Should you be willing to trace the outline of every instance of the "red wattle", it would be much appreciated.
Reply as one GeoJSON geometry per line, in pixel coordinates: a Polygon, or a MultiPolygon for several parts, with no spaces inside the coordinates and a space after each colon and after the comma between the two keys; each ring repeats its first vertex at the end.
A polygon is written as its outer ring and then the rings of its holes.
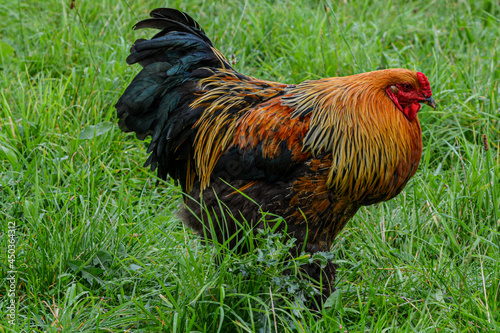
{"type": "Polygon", "coordinates": [[[417,102],[416,102],[404,107],[403,112],[410,122],[411,121],[417,116],[417,114],[422,106],[417,102]]]}

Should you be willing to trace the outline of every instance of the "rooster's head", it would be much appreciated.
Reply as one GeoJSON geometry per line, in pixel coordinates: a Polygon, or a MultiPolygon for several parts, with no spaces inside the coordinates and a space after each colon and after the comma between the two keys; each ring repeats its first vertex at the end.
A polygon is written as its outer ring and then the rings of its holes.
{"type": "Polygon", "coordinates": [[[386,89],[387,94],[397,107],[407,117],[409,121],[412,121],[416,116],[421,107],[420,103],[424,103],[434,108],[436,107],[436,103],[432,97],[432,94],[429,82],[426,76],[422,72],[417,72],[415,82],[403,82],[392,84],[386,89]]]}

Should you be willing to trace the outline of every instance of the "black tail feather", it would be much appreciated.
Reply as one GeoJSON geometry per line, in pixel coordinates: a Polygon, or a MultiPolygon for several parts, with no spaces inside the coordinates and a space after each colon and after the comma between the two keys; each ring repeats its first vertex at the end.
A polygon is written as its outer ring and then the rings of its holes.
{"type": "Polygon", "coordinates": [[[196,21],[189,15],[176,9],[172,8],[158,8],[151,11],[150,16],[154,18],[166,18],[174,20],[185,25],[196,29],[202,32],[203,30],[197,21],[196,21]]]}
{"type": "Polygon", "coordinates": [[[146,19],[139,22],[132,28],[135,30],[149,28],[160,29],[162,31],[155,35],[153,39],[161,37],[173,31],[184,32],[194,35],[200,38],[209,45],[213,47],[211,40],[205,35],[204,31],[196,21],[187,14],[171,8],[159,8],[154,10],[150,13],[151,19],[146,19]]]}
{"type": "Polygon", "coordinates": [[[159,177],[166,178],[168,174],[179,180],[184,187],[187,165],[195,165],[187,160],[193,157],[190,153],[196,132],[194,125],[201,115],[201,110],[191,110],[190,105],[202,89],[197,82],[205,76],[210,75],[211,71],[202,68],[231,68],[228,63],[212,45],[211,41],[205,34],[198,23],[188,15],[174,9],[162,8],[151,11],[151,19],[143,20],[135,25],[133,29],[154,28],[162,31],[149,40],[139,39],[135,42],[127,59],[127,63],[132,64],[139,63],[143,68],[133,80],[115,105],[121,129],[126,132],[135,132],[137,137],[143,141],[148,135],[152,137],[148,150],[150,155],[146,163],[152,170],[157,169],[159,177]]]}
{"type": "Polygon", "coordinates": [[[190,34],[182,32],[172,32],[167,35],[162,37],[149,40],[137,40],[131,49],[131,53],[126,60],[128,64],[140,63],[144,67],[152,63],[163,62],[172,64],[174,66],[180,62],[186,57],[190,57],[195,53],[202,53],[205,55],[204,59],[209,59],[213,61],[202,65],[213,66],[217,66],[221,63],[216,57],[212,48],[199,38],[190,34]]]}

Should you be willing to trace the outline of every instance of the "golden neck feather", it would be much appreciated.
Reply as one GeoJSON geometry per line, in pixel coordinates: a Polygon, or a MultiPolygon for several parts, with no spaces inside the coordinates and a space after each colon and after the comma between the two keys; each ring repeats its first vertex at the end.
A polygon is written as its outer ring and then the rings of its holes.
{"type": "MultiPolygon", "coordinates": [[[[388,193],[386,200],[396,195],[416,171],[422,150],[420,125],[417,117],[411,123],[396,107],[385,92],[393,75],[398,74],[398,80],[410,80],[406,78],[400,79],[401,73],[394,70],[385,70],[383,75],[373,75],[378,72],[365,73],[349,77],[324,79],[316,81],[306,81],[292,88],[288,89],[284,104],[295,109],[295,115],[299,116],[311,113],[309,130],[304,140],[304,151],[310,151],[314,157],[322,153],[331,153],[332,164],[326,185],[337,193],[346,195],[354,200],[366,200],[379,193],[388,193]]],[[[411,70],[403,73],[411,79],[415,75],[411,70]]]]}

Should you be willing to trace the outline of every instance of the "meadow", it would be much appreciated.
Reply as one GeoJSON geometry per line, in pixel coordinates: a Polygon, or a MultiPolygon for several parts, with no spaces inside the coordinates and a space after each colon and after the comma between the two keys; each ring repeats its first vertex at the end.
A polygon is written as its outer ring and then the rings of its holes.
{"type": "Polygon", "coordinates": [[[500,4],[497,0],[417,1],[344,0],[166,1],[56,0],[23,1],[5,0],[0,5],[0,305],[0,332],[449,332],[500,332],[500,4]],[[424,72],[429,78],[438,107],[434,110],[424,105],[418,116],[422,124],[424,151],[418,172],[400,196],[388,202],[362,208],[337,239],[332,250],[338,269],[336,291],[319,310],[310,310],[303,304],[315,286],[299,275],[286,275],[302,264],[287,255],[288,242],[267,230],[254,240],[258,247],[247,256],[224,252],[219,245],[205,244],[181,223],[175,212],[182,203],[180,189],[173,181],[158,181],[154,172],[143,167],[148,144],[118,130],[114,104],[139,69],[124,62],[134,39],[152,37],[152,31],[132,31],[132,26],[152,9],[165,6],[181,9],[194,17],[225,56],[235,58],[237,71],[259,78],[291,83],[324,77],[347,75],[384,68],[403,67],[424,72]],[[13,290],[8,276],[16,276],[13,290]]]}

